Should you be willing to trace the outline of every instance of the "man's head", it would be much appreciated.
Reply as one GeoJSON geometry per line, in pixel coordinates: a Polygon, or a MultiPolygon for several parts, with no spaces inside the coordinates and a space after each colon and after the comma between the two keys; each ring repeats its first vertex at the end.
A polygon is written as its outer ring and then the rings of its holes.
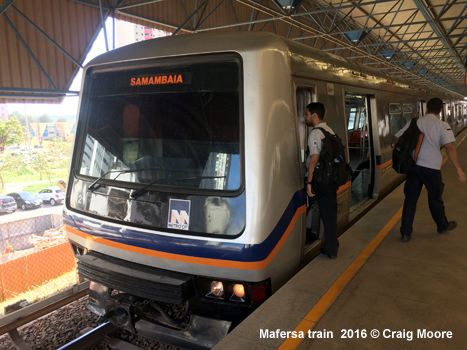
{"type": "Polygon", "coordinates": [[[439,98],[433,98],[428,101],[426,109],[426,113],[437,115],[441,113],[443,106],[443,101],[439,98]]]}
{"type": "Polygon", "coordinates": [[[323,104],[318,102],[314,103],[311,103],[306,106],[305,123],[310,126],[315,126],[322,122],[324,120],[325,112],[325,108],[323,104]]]}

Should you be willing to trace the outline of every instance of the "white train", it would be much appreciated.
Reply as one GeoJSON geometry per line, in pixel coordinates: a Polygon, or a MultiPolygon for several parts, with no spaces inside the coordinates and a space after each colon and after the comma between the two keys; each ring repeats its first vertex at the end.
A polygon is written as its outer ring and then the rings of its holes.
{"type": "Polygon", "coordinates": [[[437,95],[445,101],[444,119],[459,133],[467,124],[467,109],[462,96],[441,91],[428,91],[403,80],[393,79],[382,71],[360,66],[353,62],[268,33],[212,33],[169,37],[133,44],[97,57],[85,69],[64,217],[68,235],[79,260],[79,274],[92,281],[89,309],[123,327],[152,334],[185,347],[210,347],[273,293],[320,251],[319,220],[307,220],[307,200],[304,188],[304,167],[307,132],[303,119],[306,105],[314,100],[324,103],[327,109],[325,120],[347,144],[348,156],[354,172],[353,180],[340,188],[338,194],[338,220],[340,233],[369,206],[403,180],[391,167],[392,144],[395,140],[394,134],[409,120],[421,114],[428,99],[437,95]],[[161,310],[161,303],[184,305],[183,319],[173,320],[161,310]]]}

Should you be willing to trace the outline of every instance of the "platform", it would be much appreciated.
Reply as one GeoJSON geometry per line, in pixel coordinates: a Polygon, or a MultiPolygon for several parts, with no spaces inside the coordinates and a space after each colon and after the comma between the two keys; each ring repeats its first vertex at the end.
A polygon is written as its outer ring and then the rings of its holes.
{"type": "MultiPolygon", "coordinates": [[[[455,220],[458,225],[456,229],[442,235],[438,234],[428,208],[426,190],[422,191],[418,204],[411,241],[404,243],[400,240],[400,220],[404,197],[402,184],[376,206],[339,238],[340,246],[338,259],[332,260],[322,254],[312,261],[256,311],[213,348],[217,350],[316,349],[463,349],[467,343],[467,251],[467,183],[458,183],[456,170],[449,161],[442,166],[442,174],[445,188],[443,196],[448,220],[455,220]]],[[[457,137],[457,150],[462,169],[467,173],[467,130],[457,137]]]]}

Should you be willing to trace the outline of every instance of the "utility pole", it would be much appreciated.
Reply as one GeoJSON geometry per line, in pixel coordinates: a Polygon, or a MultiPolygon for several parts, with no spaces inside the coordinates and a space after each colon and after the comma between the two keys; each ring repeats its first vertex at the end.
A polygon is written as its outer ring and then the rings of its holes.
{"type": "Polygon", "coordinates": [[[26,129],[26,140],[28,148],[28,152],[31,148],[30,147],[30,137],[29,126],[27,112],[26,104],[24,104],[25,117],[26,129]]]}

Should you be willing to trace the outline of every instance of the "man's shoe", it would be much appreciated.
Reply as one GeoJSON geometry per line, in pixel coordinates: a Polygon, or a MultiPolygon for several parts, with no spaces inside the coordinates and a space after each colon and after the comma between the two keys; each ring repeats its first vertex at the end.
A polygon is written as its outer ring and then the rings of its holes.
{"type": "Polygon", "coordinates": [[[337,254],[331,254],[326,251],[327,250],[321,249],[320,251],[321,253],[326,255],[331,259],[335,259],[337,258],[337,254]]]}
{"type": "Polygon", "coordinates": [[[438,229],[438,233],[440,234],[443,234],[447,232],[456,228],[457,227],[457,223],[455,221],[451,221],[448,223],[448,227],[440,231],[438,229]]]}
{"type": "Polygon", "coordinates": [[[401,239],[402,242],[407,242],[411,239],[411,235],[403,235],[401,239]]]}

